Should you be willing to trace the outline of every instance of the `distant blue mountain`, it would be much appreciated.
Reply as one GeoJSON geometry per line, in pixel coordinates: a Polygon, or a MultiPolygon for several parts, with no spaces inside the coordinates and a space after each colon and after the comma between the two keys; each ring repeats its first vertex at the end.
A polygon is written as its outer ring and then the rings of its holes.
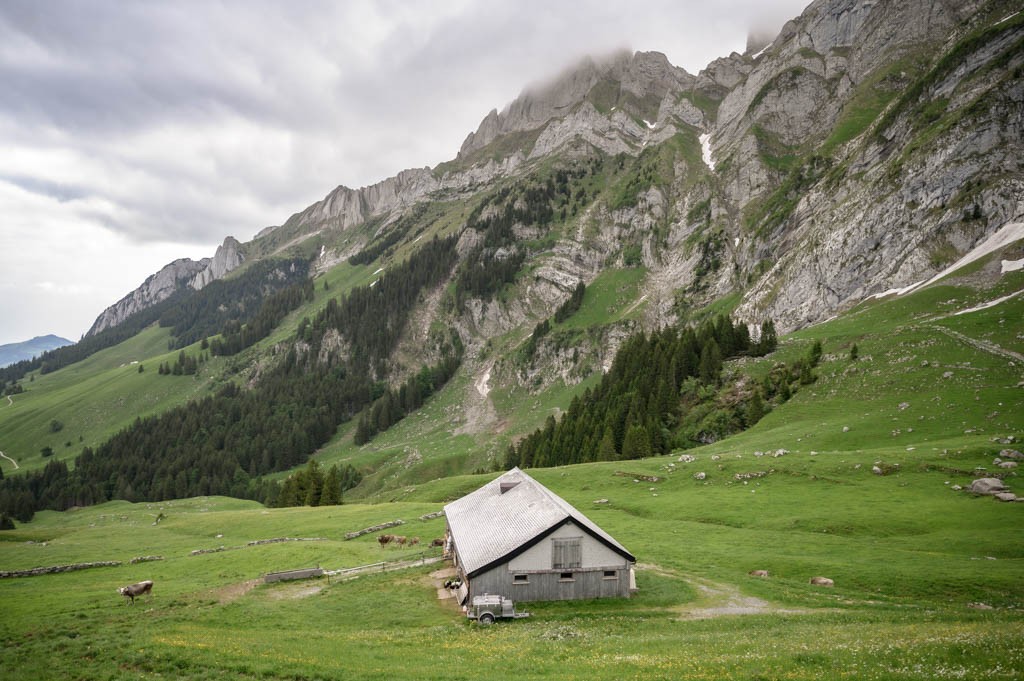
{"type": "Polygon", "coordinates": [[[20,361],[32,359],[46,351],[73,344],[72,341],[51,334],[49,335],[36,337],[24,342],[0,345],[0,368],[5,367],[20,361]]]}

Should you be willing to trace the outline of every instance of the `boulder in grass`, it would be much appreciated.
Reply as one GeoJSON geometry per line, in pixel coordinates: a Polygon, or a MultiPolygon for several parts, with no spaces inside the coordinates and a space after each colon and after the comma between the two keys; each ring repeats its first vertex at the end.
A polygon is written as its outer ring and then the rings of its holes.
{"type": "Polygon", "coordinates": [[[999,452],[999,457],[1003,459],[1015,459],[1020,460],[1024,459],[1024,454],[1016,450],[1010,449],[1004,449],[999,452]]]}
{"type": "Polygon", "coordinates": [[[1015,494],[1011,492],[1006,491],[1004,492],[999,492],[994,494],[995,498],[1001,501],[1008,502],[1013,502],[1021,500],[1015,494]]]}
{"type": "Polygon", "coordinates": [[[834,581],[829,578],[821,576],[815,576],[810,579],[809,582],[812,585],[822,586],[829,587],[834,587],[834,581]]]}
{"type": "Polygon", "coordinates": [[[981,478],[973,481],[967,490],[975,494],[992,495],[1002,492],[1008,491],[1003,481],[997,478],[981,478]]]}

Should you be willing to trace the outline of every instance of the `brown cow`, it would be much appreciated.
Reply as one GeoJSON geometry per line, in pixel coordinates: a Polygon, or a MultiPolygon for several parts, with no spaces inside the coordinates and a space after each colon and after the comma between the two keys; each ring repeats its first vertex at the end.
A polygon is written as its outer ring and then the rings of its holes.
{"type": "Polygon", "coordinates": [[[385,534],[384,535],[380,535],[377,539],[381,547],[383,547],[395,540],[395,535],[389,534],[385,534]]]}
{"type": "Polygon", "coordinates": [[[394,536],[393,542],[399,546],[405,546],[407,542],[407,538],[404,536],[394,536]]]}
{"type": "Polygon", "coordinates": [[[430,546],[433,547],[443,547],[444,545],[444,539],[442,538],[437,538],[433,539],[430,546]]]}
{"type": "Polygon", "coordinates": [[[150,594],[153,586],[153,581],[147,580],[138,583],[122,587],[117,591],[126,598],[126,602],[130,601],[130,604],[134,604],[135,598],[144,594],[150,594]]]}
{"type": "Polygon", "coordinates": [[[418,545],[420,541],[419,537],[413,537],[408,540],[408,546],[413,546],[418,545]]]}

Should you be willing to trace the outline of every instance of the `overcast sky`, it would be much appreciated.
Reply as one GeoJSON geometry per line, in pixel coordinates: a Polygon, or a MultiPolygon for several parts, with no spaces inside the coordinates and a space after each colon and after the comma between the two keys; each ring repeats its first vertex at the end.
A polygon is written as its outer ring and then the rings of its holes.
{"type": "Polygon", "coordinates": [[[694,75],[714,58],[743,51],[749,29],[760,26],[774,33],[802,10],[804,0],[651,0],[642,3],[514,0],[279,2],[240,1],[142,2],[3,0],[0,4],[0,345],[52,333],[77,341],[99,313],[173,259],[209,257],[228,234],[246,242],[264,226],[280,224],[342,183],[353,188],[372,184],[409,167],[431,166],[454,157],[465,137],[493,107],[500,109],[531,83],[551,77],[585,55],[600,55],[619,48],[660,51],[694,75]]]}

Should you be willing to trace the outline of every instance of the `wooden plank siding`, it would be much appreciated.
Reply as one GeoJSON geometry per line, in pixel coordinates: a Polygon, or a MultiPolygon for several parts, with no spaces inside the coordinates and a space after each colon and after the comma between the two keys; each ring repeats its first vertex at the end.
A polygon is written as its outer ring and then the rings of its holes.
{"type": "Polygon", "coordinates": [[[497,567],[471,579],[469,583],[469,597],[486,594],[499,594],[512,599],[516,602],[567,600],[616,597],[630,597],[629,565],[624,563],[615,567],[590,568],[569,570],[554,570],[523,572],[513,571],[506,565],[497,567]],[[564,580],[561,575],[567,572],[572,574],[572,580],[564,580]],[[521,575],[525,575],[525,582],[515,579],[521,575]],[[606,573],[614,573],[614,577],[606,577],[606,573]]]}

